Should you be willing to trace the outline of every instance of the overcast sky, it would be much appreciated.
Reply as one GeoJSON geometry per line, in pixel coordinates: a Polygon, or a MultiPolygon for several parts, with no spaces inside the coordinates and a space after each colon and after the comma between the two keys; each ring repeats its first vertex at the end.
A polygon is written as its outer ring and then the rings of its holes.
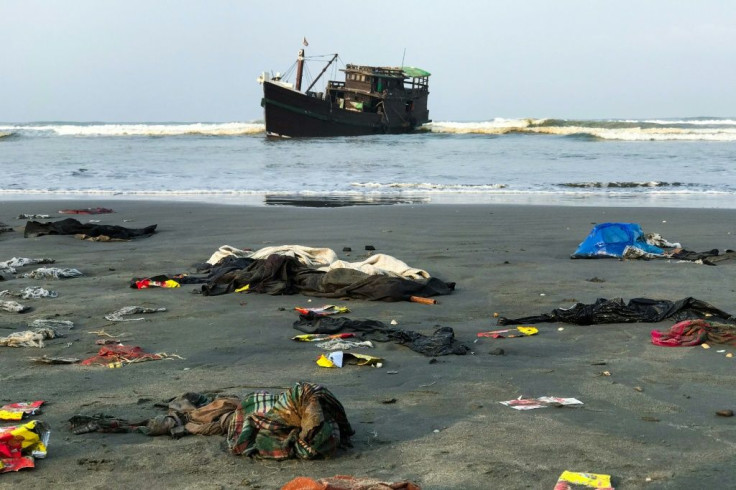
{"type": "Polygon", "coordinates": [[[481,121],[495,118],[546,117],[580,119],[736,116],[736,0],[477,0],[261,1],[177,0],[0,0],[0,122],[58,121],[152,122],[195,121],[229,122],[261,120],[259,75],[263,70],[285,71],[292,65],[304,36],[308,39],[307,55],[338,52],[343,63],[400,65],[405,50],[405,64],[430,70],[430,117],[436,121],[481,121]]]}

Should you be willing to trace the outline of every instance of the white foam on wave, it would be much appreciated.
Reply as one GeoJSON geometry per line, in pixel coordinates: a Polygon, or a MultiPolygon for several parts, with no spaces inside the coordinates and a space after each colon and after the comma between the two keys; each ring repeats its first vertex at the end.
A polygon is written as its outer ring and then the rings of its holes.
{"type": "Polygon", "coordinates": [[[730,119],[682,119],[678,120],[660,119],[645,119],[643,120],[622,120],[621,122],[636,124],[642,123],[664,125],[664,126],[673,125],[713,126],[736,126],[736,120],[730,119]]]}
{"type": "Polygon", "coordinates": [[[489,203],[504,204],[535,204],[571,206],[601,205],[608,206],[706,207],[731,209],[736,208],[736,200],[733,192],[717,191],[698,191],[682,189],[659,190],[641,193],[628,190],[620,192],[602,192],[585,189],[551,190],[525,190],[502,188],[481,190],[481,185],[475,189],[435,190],[421,189],[403,190],[391,193],[378,190],[358,191],[256,191],[220,190],[147,191],[73,190],[14,190],[0,189],[0,199],[21,201],[30,200],[65,200],[72,199],[91,200],[103,198],[107,200],[142,200],[192,202],[211,204],[242,205],[262,206],[267,204],[267,197],[282,195],[335,199],[348,198],[371,199],[422,198],[421,202],[429,204],[460,204],[464,205],[489,203]]]}
{"type": "Polygon", "coordinates": [[[231,136],[255,134],[265,132],[265,126],[261,123],[250,123],[232,122],[230,123],[145,124],[51,124],[0,126],[0,130],[21,130],[25,132],[49,132],[61,136],[167,136],[190,135],[231,136]]]}
{"type": "Polygon", "coordinates": [[[370,189],[374,191],[389,190],[407,190],[443,192],[484,192],[493,191],[506,188],[506,184],[440,184],[424,183],[402,182],[383,183],[373,182],[351,182],[350,187],[370,189]]]}
{"type": "Polygon", "coordinates": [[[606,140],[635,141],[712,141],[725,142],[736,141],[736,127],[708,128],[692,128],[674,127],[674,123],[670,122],[670,127],[643,128],[639,127],[617,128],[607,128],[579,125],[574,126],[556,125],[541,125],[545,120],[520,119],[515,120],[496,119],[488,122],[466,123],[441,122],[428,124],[427,129],[434,133],[477,134],[501,135],[511,133],[536,134],[542,134],[563,136],[586,135],[606,140]]]}
{"type": "Polygon", "coordinates": [[[422,127],[434,133],[473,134],[505,134],[510,132],[522,130],[536,124],[544,123],[545,119],[516,119],[496,118],[490,121],[472,122],[455,122],[449,121],[429,123],[422,127]]]}

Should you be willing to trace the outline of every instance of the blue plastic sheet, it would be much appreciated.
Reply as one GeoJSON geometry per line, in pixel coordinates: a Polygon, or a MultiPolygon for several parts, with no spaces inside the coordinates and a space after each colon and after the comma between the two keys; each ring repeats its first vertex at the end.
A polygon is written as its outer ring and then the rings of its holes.
{"type": "Polygon", "coordinates": [[[572,254],[571,258],[602,258],[606,257],[623,258],[626,247],[632,247],[640,250],[648,254],[661,255],[665,252],[660,248],[647,243],[643,232],[639,224],[633,223],[604,223],[594,226],[587,238],[579,245],[577,250],[572,254]]]}

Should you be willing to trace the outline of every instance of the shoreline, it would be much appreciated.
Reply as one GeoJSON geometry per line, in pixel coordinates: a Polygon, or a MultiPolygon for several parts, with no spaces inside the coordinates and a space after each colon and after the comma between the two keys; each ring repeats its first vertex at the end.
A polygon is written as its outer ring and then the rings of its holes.
{"type": "Polygon", "coordinates": [[[726,194],[693,193],[689,194],[664,194],[652,193],[648,195],[623,194],[617,195],[599,195],[572,193],[566,195],[516,191],[511,193],[491,194],[453,193],[440,194],[418,193],[384,194],[362,193],[296,193],[285,192],[235,194],[226,192],[220,193],[182,193],[160,194],[152,193],[116,195],[109,193],[28,194],[23,192],[0,195],[0,203],[40,202],[97,201],[125,202],[186,203],[190,204],[262,207],[276,207],[280,206],[329,208],[336,207],[400,205],[405,206],[425,205],[432,206],[538,206],[588,208],[622,208],[717,209],[731,210],[736,209],[736,199],[726,194]]]}
{"type": "Polygon", "coordinates": [[[34,469],[0,475],[0,482],[10,485],[61,486],[73,483],[95,488],[146,484],[182,488],[278,488],[296,476],[326,477],[344,473],[390,481],[413,480],[425,489],[552,488],[563,470],[611,474],[616,488],[728,487],[736,482],[734,420],[715,416],[715,411],[733,407],[734,360],[718,350],[735,351],[727,346],[668,348],[651,345],[649,331],[668,328],[672,322],[580,326],[540,323],[535,337],[479,340],[476,333],[497,328],[493,314],[515,318],[602,297],[700,298],[733,314],[733,263],[710,266],[664,261],[570,260],[569,256],[597,222],[633,222],[691,250],[736,249],[736,212],[731,209],[522,205],[507,204],[360,206],[317,208],[286,206],[249,206],[95,198],[64,201],[64,208],[106,207],[116,212],[96,215],[58,215],[57,200],[2,201],[0,220],[16,230],[0,234],[0,261],[22,256],[55,258],[55,266],[79,268],[86,276],[54,282],[15,278],[0,283],[0,290],[39,285],[59,291],[59,298],[26,300],[34,309],[22,315],[0,312],[0,337],[37,318],[57,318],[75,322],[66,338],[48,341],[44,349],[0,347],[1,403],[44,399],[47,403],[40,417],[53,428],[47,456],[34,469]],[[276,393],[300,380],[323,384],[341,401],[355,430],[352,448],[328,460],[273,462],[230,456],[223,448],[222,436],[149,437],[139,434],[70,434],[67,419],[80,412],[144,418],[163,413],[152,405],[191,390],[243,394],[262,388],[276,393]],[[332,248],[343,260],[362,260],[367,245],[458,286],[435,305],[233,293],[212,298],[191,294],[194,284],[175,289],[130,289],[130,278],[189,272],[222,245],[256,249],[285,243],[332,248]],[[382,344],[362,352],[384,358],[383,368],[348,366],[341,369],[319,368],[314,362],[321,351],[310,344],[293,342],[294,306],[348,305],[350,318],[375,320],[428,334],[438,325],[452,327],[458,340],[472,348],[472,355],[427,358],[400,345],[382,344]],[[23,239],[21,213],[38,213],[136,228],[158,224],[156,235],[127,242],[89,242],[62,235],[23,239]],[[149,352],[164,352],[184,358],[128,365],[118,369],[89,366],[32,364],[27,357],[44,355],[86,357],[96,354],[94,330],[119,335],[149,352]],[[584,407],[516,411],[498,402],[545,395],[579,398],[584,407]],[[125,305],[168,308],[139,322],[110,323],[103,316],[125,305]],[[500,347],[505,355],[489,354],[500,347]]]}

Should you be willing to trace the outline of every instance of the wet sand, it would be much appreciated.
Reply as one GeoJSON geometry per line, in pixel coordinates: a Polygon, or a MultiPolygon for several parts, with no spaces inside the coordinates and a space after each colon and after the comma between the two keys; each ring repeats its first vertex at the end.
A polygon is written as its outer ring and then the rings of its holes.
{"type": "Polygon", "coordinates": [[[39,285],[59,292],[58,298],[20,301],[33,307],[24,315],[0,311],[0,337],[42,317],[70,320],[76,325],[67,337],[48,341],[45,349],[0,347],[0,403],[45,399],[42,419],[52,426],[48,457],[31,470],[0,475],[0,488],[59,488],[74,485],[87,488],[277,488],[297,476],[325,477],[341,474],[417,482],[424,489],[552,488],[563,470],[612,474],[615,488],[731,488],[736,486],[736,418],[716,417],[715,411],[735,408],[736,358],[726,358],[722,347],[661,348],[650,344],[650,330],[669,328],[673,322],[581,326],[541,323],[536,337],[476,340],[476,333],[497,328],[493,314],[517,318],[603,297],[676,299],[692,296],[734,314],[734,262],[711,266],[663,261],[572,260],[568,258],[596,222],[631,221],[691,250],[736,249],[736,212],[732,210],[481,205],[477,206],[423,205],[326,208],[250,207],[132,201],[16,201],[2,203],[0,219],[17,231],[0,234],[0,262],[15,257],[51,257],[57,267],[80,269],[85,277],[54,281],[17,278],[0,282],[0,290],[39,285]],[[179,440],[135,434],[70,434],[67,421],[72,415],[102,413],[135,419],[163,413],[152,404],[191,391],[243,394],[262,389],[279,392],[300,380],[324,384],[342,402],[355,431],[352,448],[329,460],[276,462],[231,456],[225,450],[223,437],[190,436],[179,440]],[[173,289],[132,290],[128,282],[134,277],[188,272],[225,244],[241,248],[291,244],[333,248],[343,260],[363,260],[366,244],[458,286],[435,305],[329,300],[299,296],[237,294],[209,297],[193,294],[194,285],[173,289]],[[430,358],[389,342],[365,353],[384,357],[383,367],[320,368],[314,362],[321,351],[311,344],[293,342],[294,306],[319,306],[330,303],[350,307],[349,318],[398,322],[399,327],[431,334],[437,325],[453,327],[458,339],[472,348],[473,355],[430,358]],[[66,235],[23,238],[20,212],[57,215],[58,208],[112,207],[116,213],[75,217],[134,228],[158,223],[155,236],[128,242],[85,242],[66,235]],[[103,329],[149,351],[176,354],[184,359],[137,363],[117,369],[76,365],[38,365],[27,359],[41,355],[86,358],[98,352],[93,332],[103,329]],[[546,395],[579,398],[585,406],[516,411],[497,402],[546,395]],[[103,315],[129,305],[168,308],[139,322],[109,323],[103,315]],[[488,354],[499,347],[506,355],[488,354]]]}

